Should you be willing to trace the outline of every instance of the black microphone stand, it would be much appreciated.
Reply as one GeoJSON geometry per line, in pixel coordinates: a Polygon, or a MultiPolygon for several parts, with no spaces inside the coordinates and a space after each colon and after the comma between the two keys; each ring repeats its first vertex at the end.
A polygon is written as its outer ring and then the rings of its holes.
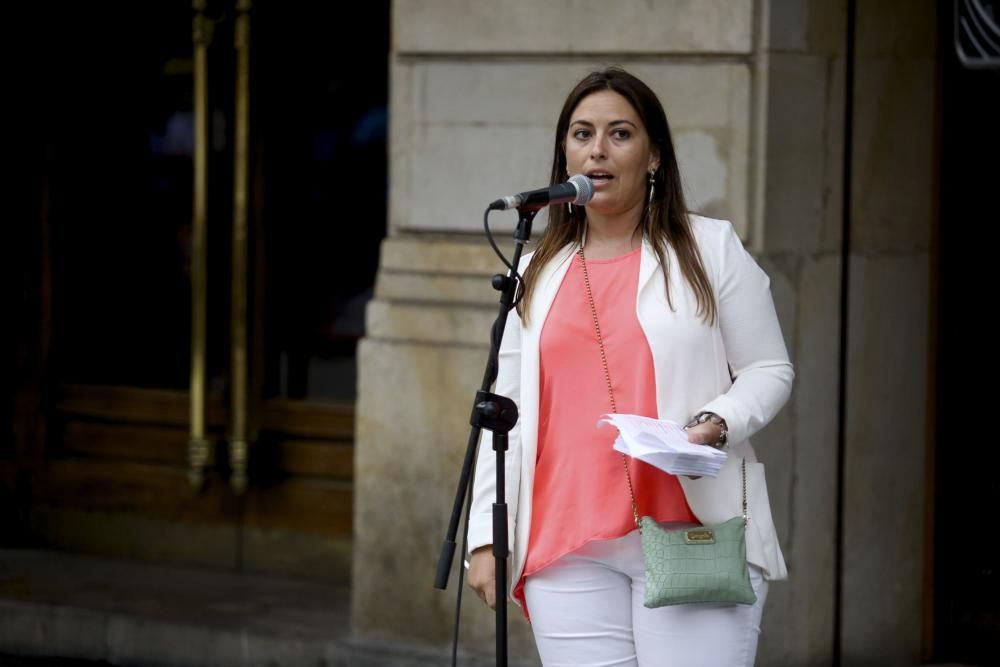
{"type": "MultiPolygon", "coordinates": [[[[514,304],[518,286],[517,270],[523,247],[530,238],[532,222],[538,211],[518,207],[519,220],[516,230],[514,255],[507,276],[497,274],[492,279],[492,286],[501,293],[499,312],[491,331],[491,346],[482,385],[475,397],[470,421],[471,429],[449,526],[438,563],[435,587],[442,590],[446,589],[456,547],[455,541],[464,499],[470,509],[472,492],[470,481],[481,431],[484,427],[492,432],[493,449],[496,453],[496,499],[493,505],[493,553],[496,565],[496,666],[506,667],[508,638],[507,615],[508,510],[505,500],[505,457],[508,446],[508,434],[518,420],[518,411],[513,399],[489,392],[497,377],[499,352],[508,315],[514,304]]],[[[460,574],[460,585],[457,594],[457,602],[455,635],[457,639],[462,590],[461,585],[463,570],[460,574]]],[[[466,511],[465,524],[465,545],[467,540],[469,517],[466,511]]]]}

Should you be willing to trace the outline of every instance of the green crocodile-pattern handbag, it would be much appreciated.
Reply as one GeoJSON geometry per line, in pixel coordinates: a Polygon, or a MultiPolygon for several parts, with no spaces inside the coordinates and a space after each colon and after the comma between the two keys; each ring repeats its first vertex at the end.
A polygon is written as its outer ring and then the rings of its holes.
{"type": "MultiPolygon", "coordinates": [[[[644,605],[649,608],[688,603],[725,603],[752,604],[756,602],[756,596],[751,585],[746,557],[745,533],[746,519],[745,514],[720,524],[665,531],[650,515],[641,519],[641,538],[646,574],[644,605]]],[[[742,463],[744,484],[744,513],[745,509],[745,458],[742,463]]]]}

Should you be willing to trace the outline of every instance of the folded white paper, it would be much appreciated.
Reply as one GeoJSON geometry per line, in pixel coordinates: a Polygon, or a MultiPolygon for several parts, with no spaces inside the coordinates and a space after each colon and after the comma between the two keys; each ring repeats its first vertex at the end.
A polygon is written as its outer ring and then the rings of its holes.
{"type": "Polygon", "coordinates": [[[689,442],[687,435],[680,424],[669,420],[662,420],[630,414],[605,414],[598,422],[598,427],[608,423],[618,429],[619,434],[614,443],[614,449],[655,466],[671,474],[716,477],[727,457],[726,453],[713,447],[689,442]]]}

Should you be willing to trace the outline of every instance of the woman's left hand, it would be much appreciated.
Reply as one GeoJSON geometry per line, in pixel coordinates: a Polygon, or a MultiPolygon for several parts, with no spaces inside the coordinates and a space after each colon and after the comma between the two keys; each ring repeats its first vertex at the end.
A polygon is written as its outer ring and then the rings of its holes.
{"type": "MultiPolygon", "coordinates": [[[[686,429],[688,437],[688,441],[696,444],[700,444],[708,446],[713,446],[720,440],[722,433],[722,429],[719,425],[715,424],[710,421],[707,421],[686,429]]],[[[693,480],[700,479],[701,476],[692,476],[688,475],[687,477],[693,480]]]]}
{"type": "Polygon", "coordinates": [[[722,427],[709,421],[706,421],[686,429],[689,442],[711,446],[715,446],[722,436],[722,427]]]}

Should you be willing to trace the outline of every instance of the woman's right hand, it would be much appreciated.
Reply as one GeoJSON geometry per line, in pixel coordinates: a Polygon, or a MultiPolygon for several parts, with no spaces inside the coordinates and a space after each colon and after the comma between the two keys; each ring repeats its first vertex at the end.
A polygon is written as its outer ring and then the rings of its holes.
{"type": "Polygon", "coordinates": [[[473,551],[470,557],[470,564],[467,577],[467,583],[492,610],[496,608],[495,579],[496,563],[492,551],[492,545],[486,545],[473,551]]]}

